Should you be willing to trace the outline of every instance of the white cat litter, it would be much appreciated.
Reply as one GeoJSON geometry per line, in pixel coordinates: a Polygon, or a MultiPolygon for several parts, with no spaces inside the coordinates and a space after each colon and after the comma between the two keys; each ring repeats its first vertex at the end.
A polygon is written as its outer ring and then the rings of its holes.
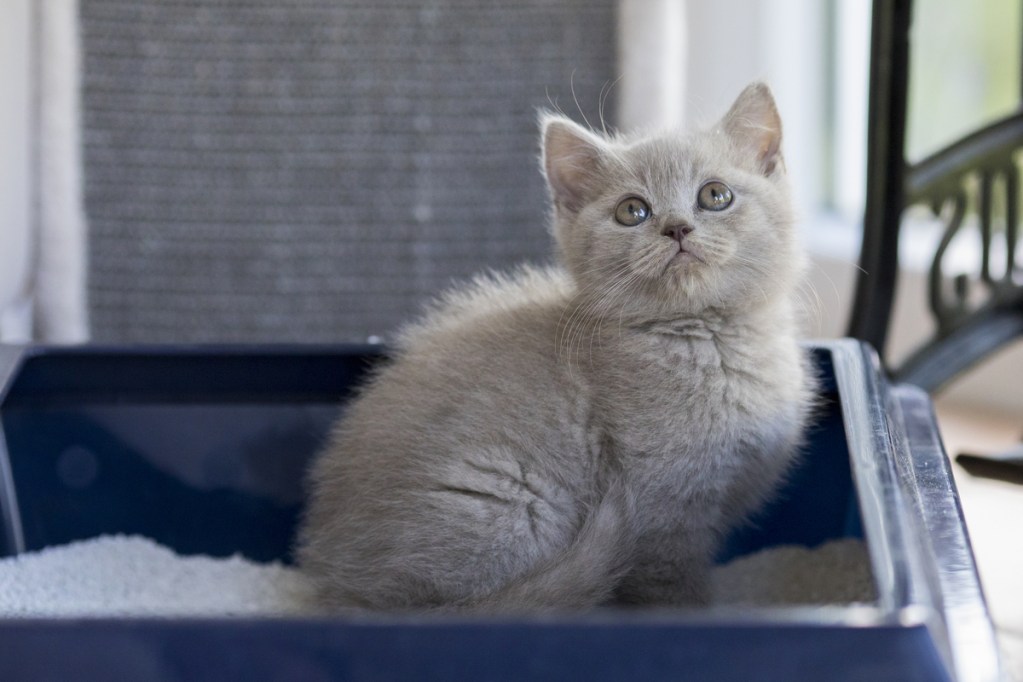
{"type": "MultiPolygon", "coordinates": [[[[259,564],[240,557],[221,559],[202,556],[182,557],[150,540],[136,536],[105,536],[0,560],[0,617],[221,616],[292,616],[312,613],[309,588],[300,572],[277,563],[259,564]]],[[[743,557],[717,569],[714,575],[715,603],[734,605],[832,604],[873,601],[874,589],[865,548],[861,541],[841,539],[816,548],[780,547],[743,557]]]]}
{"type": "Polygon", "coordinates": [[[876,601],[876,591],[865,544],[861,540],[845,539],[828,542],[812,549],[801,546],[780,546],[738,558],[716,569],[712,575],[715,604],[766,606],[869,603],[876,601]]]}
{"type": "Polygon", "coordinates": [[[258,564],[237,556],[225,559],[202,556],[179,556],[171,550],[143,537],[118,535],[99,537],[0,560],[0,617],[23,616],[153,616],[296,615],[307,611],[302,598],[307,594],[303,576],[293,569],[277,564],[258,564]]]}

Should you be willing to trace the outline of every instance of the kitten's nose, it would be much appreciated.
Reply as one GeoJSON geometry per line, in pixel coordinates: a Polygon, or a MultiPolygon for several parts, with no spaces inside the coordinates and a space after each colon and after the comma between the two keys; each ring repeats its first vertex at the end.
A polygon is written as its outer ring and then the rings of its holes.
{"type": "Polygon", "coordinates": [[[679,224],[667,226],[662,230],[662,235],[667,236],[681,243],[684,238],[694,231],[693,227],[687,224],[679,224]]]}

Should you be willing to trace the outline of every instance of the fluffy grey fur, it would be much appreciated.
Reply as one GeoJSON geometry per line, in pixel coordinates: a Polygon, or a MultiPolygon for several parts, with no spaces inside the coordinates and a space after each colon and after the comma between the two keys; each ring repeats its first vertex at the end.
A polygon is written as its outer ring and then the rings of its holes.
{"type": "Polygon", "coordinates": [[[312,496],[299,543],[299,559],[330,608],[507,610],[577,608],[609,603],[692,605],[706,601],[711,560],[723,536],[771,497],[796,455],[815,389],[804,354],[796,343],[793,298],[804,260],[796,241],[780,148],[781,123],[767,86],[748,86],[718,125],[699,133],[668,132],[633,139],[599,136],[555,114],[543,118],[543,166],[553,200],[553,228],[565,269],[522,269],[512,275],[483,277],[446,295],[417,323],[406,329],[393,357],[353,402],[311,474],[312,496]],[[701,208],[698,193],[712,179],[730,187],[734,199],[723,211],[701,208]],[[625,197],[641,198],[649,208],[646,219],[631,227],[616,222],[616,210],[625,197]]]}

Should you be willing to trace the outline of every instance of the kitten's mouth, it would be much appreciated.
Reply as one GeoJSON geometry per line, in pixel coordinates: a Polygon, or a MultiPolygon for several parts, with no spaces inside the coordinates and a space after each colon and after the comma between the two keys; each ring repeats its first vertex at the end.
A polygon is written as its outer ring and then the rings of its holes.
{"type": "Polygon", "coordinates": [[[697,262],[706,265],[707,262],[697,246],[679,244],[678,251],[673,254],[669,260],[668,267],[675,265],[683,265],[697,262]]]}

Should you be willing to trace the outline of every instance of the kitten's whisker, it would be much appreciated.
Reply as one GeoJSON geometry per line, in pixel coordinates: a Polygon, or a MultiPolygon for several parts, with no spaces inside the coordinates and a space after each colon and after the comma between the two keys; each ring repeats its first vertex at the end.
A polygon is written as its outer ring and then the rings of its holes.
{"type": "Polygon", "coordinates": [[[613,304],[638,276],[625,263],[616,268],[609,281],[604,283],[595,291],[595,295],[591,296],[576,306],[569,320],[570,327],[566,334],[567,356],[570,363],[573,346],[581,355],[584,327],[588,325],[590,329],[589,357],[592,364],[593,342],[595,337],[599,339],[599,334],[607,314],[613,310],[613,304]]]}
{"type": "Polygon", "coordinates": [[[582,108],[578,99],[574,84],[574,78],[576,71],[574,68],[570,76],[570,88],[576,107],[587,127],[592,129],[592,127],[582,108]]]}
{"type": "MultiPolygon", "coordinates": [[[[813,259],[809,259],[810,263],[810,266],[813,270],[822,274],[831,286],[832,291],[837,299],[841,297],[839,289],[827,269],[823,267],[820,263],[813,259]]],[[[861,272],[866,272],[861,268],[861,272]]]]}
{"type": "Polygon", "coordinates": [[[621,81],[624,76],[623,74],[612,81],[608,82],[606,80],[602,88],[599,103],[598,111],[602,130],[605,136],[609,136],[604,115],[604,112],[607,99],[616,85],[621,81]]]}
{"type": "MultiPolygon", "coordinates": [[[[632,285],[638,277],[638,274],[634,272],[628,272],[624,277],[620,278],[608,292],[603,300],[607,305],[606,313],[614,312],[612,304],[616,304],[618,299],[624,294],[628,294],[631,289],[632,285]]],[[[606,314],[599,317],[595,332],[599,341],[603,324],[607,318],[606,314]]],[[[620,322],[624,312],[624,305],[618,305],[620,322]]],[[[592,351],[593,335],[591,332],[590,350],[592,359],[592,351]]],[[[619,337],[621,333],[621,322],[619,325],[619,337]]]]}
{"type": "MultiPolygon", "coordinates": [[[[573,302],[570,313],[568,306],[563,310],[558,322],[555,342],[557,353],[565,352],[566,362],[571,369],[571,350],[577,336],[581,336],[581,329],[587,317],[598,307],[600,302],[599,297],[579,295],[573,302]],[[568,320],[564,319],[567,312],[568,320]]],[[[611,270],[606,273],[612,282],[626,272],[628,268],[628,262],[612,264],[609,268],[598,266],[590,270],[590,274],[604,274],[605,269],[611,270]]]]}
{"type": "MultiPolygon", "coordinates": [[[[618,327],[618,336],[620,340],[622,337],[622,331],[624,323],[624,316],[626,309],[626,305],[623,304],[619,306],[618,327]]],[[[631,290],[633,283],[640,279],[640,275],[635,272],[629,282],[629,289],[631,290]]]]}
{"type": "MultiPolygon", "coordinates": [[[[580,275],[601,275],[605,274],[612,278],[629,266],[627,263],[612,264],[608,266],[599,263],[594,267],[581,271],[580,275]]],[[[570,322],[575,312],[589,300],[588,297],[578,294],[571,302],[572,313],[569,316],[569,320],[566,324],[570,322]]],[[[565,315],[569,309],[567,305],[557,323],[560,328],[564,320],[565,315]]]]}
{"type": "Polygon", "coordinates": [[[800,282],[797,288],[797,296],[793,299],[800,304],[800,309],[804,317],[803,324],[807,331],[820,328],[824,307],[823,301],[813,282],[804,277],[800,282]]]}
{"type": "MultiPolygon", "coordinates": [[[[592,350],[594,336],[598,334],[609,308],[608,303],[617,296],[617,291],[628,276],[628,271],[623,271],[600,290],[600,295],[594,299],[593,303],[587,312],[595,318],[590,327],[589,355],[591,364],[593,360],[592,350]]],[[[582,335],[581,330],[578,339],[580,343],[579,350],[581,354],[582,335]]]]}

